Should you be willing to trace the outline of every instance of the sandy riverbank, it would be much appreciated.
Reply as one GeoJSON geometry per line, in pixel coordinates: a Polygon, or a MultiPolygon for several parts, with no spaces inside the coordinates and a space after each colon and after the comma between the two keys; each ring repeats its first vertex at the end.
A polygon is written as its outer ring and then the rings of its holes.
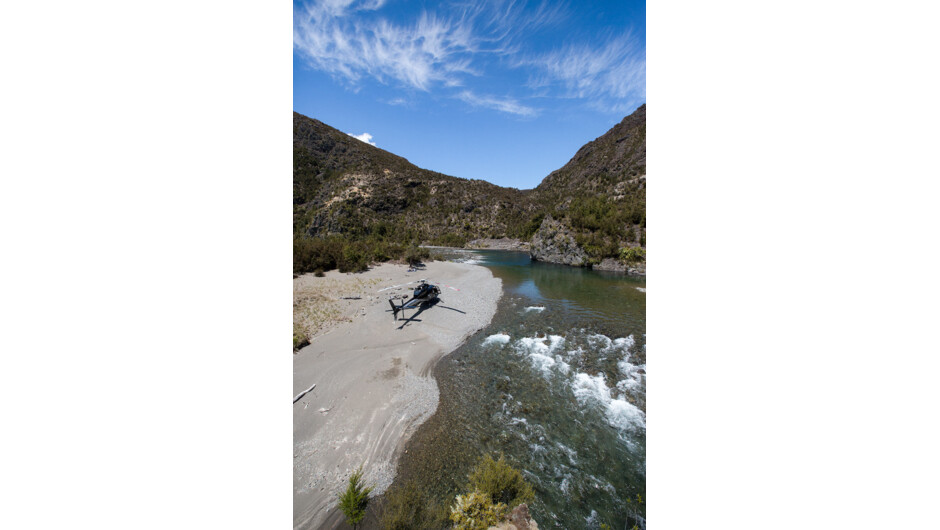
{"type": "Polygon", "coordinates": [[[502,284],[485,267],[447,262],[430,262],[423,271],[407,273],[407,266],[383,264],[361,274],[343,274],[332,270],[321,279],[310,274],[294,279],[295,312],[305,316],[317,336],[294,356],[294,397],[316,383],[316,387],[294,404],[294,529],[330,527],[337,518],[334,510],[338,493],[344,488],[349,474],[362,464],[365,481],[376,486],[374,494],[382,494],[392,483],[399,453],[412,432],[436,410],[439,396],[436,382],[428,375],[435,362],[493,319],[502,284]],[[394,321],[387,299],[410,294],[414,285],[401,285],[424,277],[441,286],[440,303],[423,311],[407,310],[405,318],[394,321]],[[378,291],[396,285],[401,287],[378,291]]]}

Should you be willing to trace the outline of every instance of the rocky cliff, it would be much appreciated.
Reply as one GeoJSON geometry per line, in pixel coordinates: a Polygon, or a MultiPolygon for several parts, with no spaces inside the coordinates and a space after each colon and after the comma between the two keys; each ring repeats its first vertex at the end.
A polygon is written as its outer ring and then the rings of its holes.
{"type": "Polygon", "coordinates": [[[584,251],[577,243],[570,229],[564,224],[554,219],[548,214],[543,220],[538,230],[532,237],[530,255],[534,260],[575,266],[584,266],[587,261],[587,256],[584,251]]]}

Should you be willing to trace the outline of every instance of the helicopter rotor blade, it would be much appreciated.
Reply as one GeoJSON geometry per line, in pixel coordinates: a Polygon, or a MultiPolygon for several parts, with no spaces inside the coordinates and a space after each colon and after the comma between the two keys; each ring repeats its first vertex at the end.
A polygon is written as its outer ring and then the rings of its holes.
{"type": "Polygon", "coordinates": [[[376,292],[381,292],[386,290],[393,289],[399,287],[401,287],[415,283],[423,281],[426,281],[423,279],[419,279],[421,280],[417,280],[409,282],[403,284],[395,285],[381,289],[380,289],[376,292]]]}

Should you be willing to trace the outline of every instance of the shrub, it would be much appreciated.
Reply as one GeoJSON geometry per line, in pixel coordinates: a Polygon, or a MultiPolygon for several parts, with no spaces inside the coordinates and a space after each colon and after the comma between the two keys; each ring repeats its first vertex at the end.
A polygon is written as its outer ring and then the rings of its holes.
{"type": "Polygon", "coordinates": [[[362,473],[361,466],[349,477],[349,484],[346,490],[339,496],[339,507],[346,517],[347,522],[355,528],[359,525],[364,517],[369,500],[369,495],[374,487],[364,487],[362,480],[362,473]]]}
{"type": "Polygon", "coordinates": [[[458,530],[484,530],[499,523],[509,513],[509,508],[503,503],[493,503],[488,495],[479,491],[474,491],[465,495],[456,496],[455,504],[452,508],[450,518],[454,523],[454,528],[458,530]]]}
{"type": "Polygon", "coordinates": [[[302,236],[296,236],[293,241],[293,264],[294,272],[300,274],[313,271],[317,269],[330,270],[337,268],[337,261],[343,257],[343,242],[338,238],[313,238],[302,236]]]}
{"type": "Polygon", "coordinates": [[[368,257],[359,244],[349,244],[343,249],[342,258],[338,264],[339,272],[360,272],[368,269],[368,257]]]}
{"type": "Polygon", "coordinates": [[[468,489],[472,491],[480,491],[489,497],[492,503],[500,503],[510,506],[516,506],[522,503],[531,503],[535,498],[532,486],[526,482],[519,471],[511,467],[505,460],[504,456],[500,455],[499,460],[495,460],[489,455],[484,455],[477,467],[469,477],[470,483],[468,489]]]}
{"type": "Polygon", "coordinates": [[[449,232],[435,239],[434,244],[447,247],[462,248],[468,240],[467,237],[458,235],[452,232],[449,232]]]}
{"type": "Polygon", "coordinates": [[[293,350],[297,351],[305,346],[310,344],[309,337],[305,331],[295,324],[293,332],[293,350]]]}
{"type": "Polygon", "coordinates": [[[620,260],[627,263],[633,263],[645,261],[646,253],[645,249],[638,247],[625,247],[620,250],[620,260]]]}
{"type": "Polygon", "coordinates": [[[540,227],[544,219],[545,215],[543,212],[531,218],[522,228],[520,236],[524,240],[530,240],[540,227]]]}
{"type": "Polygon", "coordinates": [[[430,258],[430,251],[425,248],[419,248],[416,244],[412,244],[405,253],[404,258],[411,265],[416,265],[422,262],[422,260],[430,258]]]}

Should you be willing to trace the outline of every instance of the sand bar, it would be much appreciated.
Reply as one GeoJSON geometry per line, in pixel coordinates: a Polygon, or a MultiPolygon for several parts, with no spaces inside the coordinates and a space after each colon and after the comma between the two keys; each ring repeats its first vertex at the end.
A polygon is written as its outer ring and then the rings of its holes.
{"type": "Polygon", "coordinates": [[[492,320],[501,291],[501,283],[486,267],[448,262],[430,262],[424,270],[409,273],[406,265],[381,264],[362,274],[343,274],[333,270],[320,279],[311,274],[294,279],[295,312],[317,336],[294,356],[293,395],[317,385],[294,404],[294,529],[331,528],[338,522],[336,499],[351,472],[362,465],[366,482],[375,486],[374,494],[381,494],[391,485],[400,452],[412,432],[436,410],[439,397],[438,385],[429,375],[434,363],[492,320]],[[394,321],[388,299],[410,295],[415,281],[425,278],[441,287],[440,303],[419,313],[411,309],[394,321]]]}

